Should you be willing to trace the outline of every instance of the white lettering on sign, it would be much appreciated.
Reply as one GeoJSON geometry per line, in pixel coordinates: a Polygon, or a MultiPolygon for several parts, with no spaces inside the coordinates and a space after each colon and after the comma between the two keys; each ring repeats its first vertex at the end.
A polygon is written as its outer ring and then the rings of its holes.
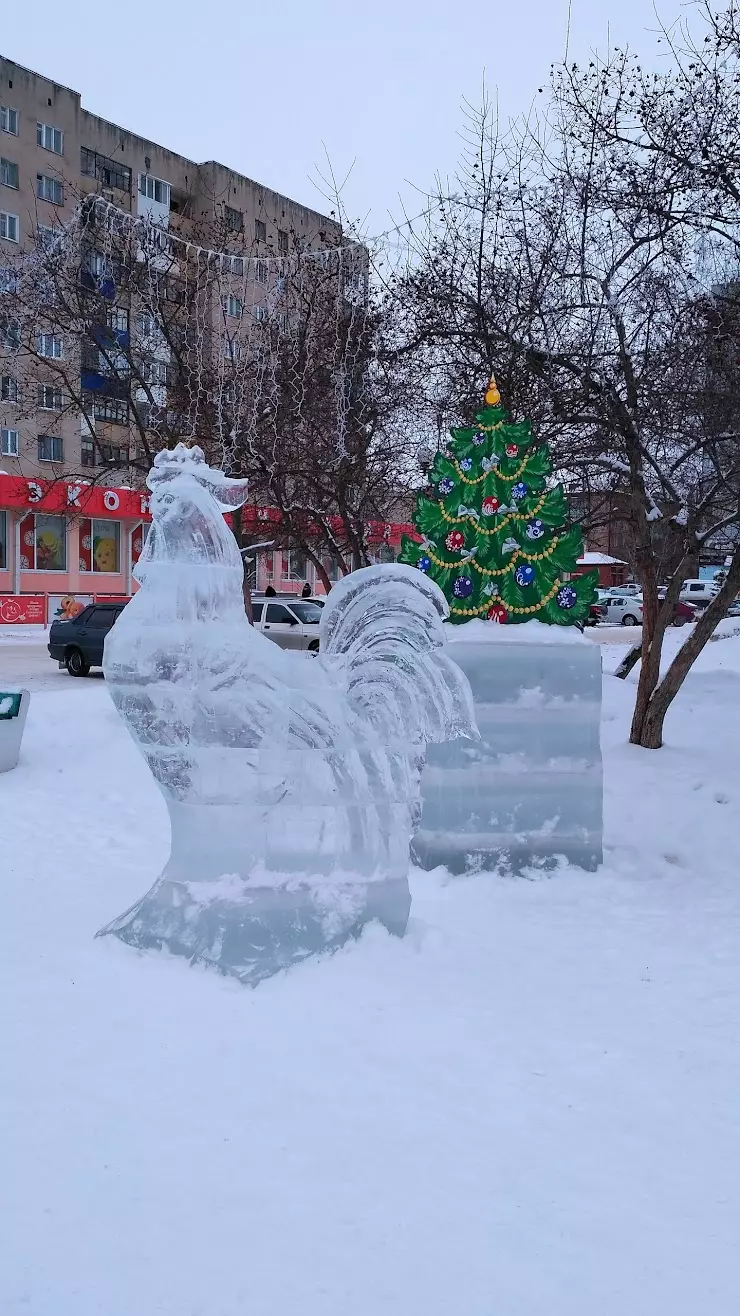
{"type": "Polygon", "coordinates": [[[38,503],[43,498],[43,491],[40,485],[35,481],[32,480],[27,482],[28,498],[31,503],[38,503]]]}
{"type": "Polygon", "coordinates": [[[141,501],[141,514],[144,515],[149,511],[149,507],[150,501],[148,496],[142,496],[141,501]]]}
{"type": "Polygon", "coordinates": [[[80,507],[79,498],[82,491],[82,486],[71,485],[67,487],[67,502],[68,506],[80,507]]]}
{"type": "Polygon", "coordinates": [[[104,495],[103,501],[107,510],[112,511],[117,511],[121,503],[118,494],[113,490],[107,490],[104,495]]]}

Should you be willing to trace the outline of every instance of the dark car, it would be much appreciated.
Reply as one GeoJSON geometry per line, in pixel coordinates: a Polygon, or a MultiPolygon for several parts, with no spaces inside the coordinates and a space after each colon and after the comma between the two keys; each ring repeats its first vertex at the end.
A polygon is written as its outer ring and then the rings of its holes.
{"type": "Polygon", "coordinates": [[[82,677],[88,674],[91,667],[102,666],[105,638],[125,605],[123,602],[87,605],[74,619],[53,621],[50,629],[48,648],[51,656],[74,677],[82,677]]]}

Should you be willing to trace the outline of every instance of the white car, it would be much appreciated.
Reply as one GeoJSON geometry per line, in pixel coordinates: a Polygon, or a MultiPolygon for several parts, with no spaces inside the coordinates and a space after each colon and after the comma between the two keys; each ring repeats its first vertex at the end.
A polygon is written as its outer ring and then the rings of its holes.
{"type": "Polygon", "coordinates": [[[253,621],[255,628],[282,648],[316,652],[319,648],[318,630],[321,617],[322,606],[313,599],[296,596],[267,596],[254,594],[252,598],[253,621]]]}
{"type": "MultiPolygon", "coordinates": [[[[620,624],[624,626],[641,626],[643,621],[643,601],[642,596],[633,597],[622,595],[615,595],[600,600],[600,606],[604,612],[604,623],[609,624],[620,624]]],[[[671,625],[679,627],[696,619],[697,609],[692,605],[680,599],[674,606],[674,611],[671,625]]]]}
{"type": "Polygon", "coordinates": [[[599,600],[600,605],[604,611],[604,623],[609,624],[617,624],[639,626],[643,623],[642,598],[616,593],[606,595],[599,600]]]}
{"type": "Polygon", "coordinates": [[[713,579],[704,579],[695,578],[684,580],[679,595],[680,601],[692,603],[701,606],[708,605],[714,598],[719,591],[719,586],[713,579]]]}

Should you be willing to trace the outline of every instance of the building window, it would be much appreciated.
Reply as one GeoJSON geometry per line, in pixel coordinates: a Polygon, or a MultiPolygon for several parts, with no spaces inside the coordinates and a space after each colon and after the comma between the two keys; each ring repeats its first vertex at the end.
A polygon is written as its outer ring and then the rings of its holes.
{"type": "Polygon", "coordinates": [[[6,212],[0,211],[0,239],[4,239],[8,241],[18,242],[19,238],[19,220],[17,215],[11,214],[6,212]]]}
{"type": "Polygon", "coordinates": [[[7,548],[7,513],[4,511],[0,511],[0,570],[6,570],[8,565],[7,548]]]}
{"type": "Polygon", "coordinates": [[[83,468],[94,467],[95,463],[95,445],[93,440],[84,438],[81,442],[81,465],[83,468]]]}
{"type": "Polygon", "coordinates": [[[0,455],[7,456],[17,457],[19,454],[19,434],[17,430],[4,428],[0,430],[0,455]]]}
{"type": "Polygon", "coordinates": [[[11,375],[4,375],[0,377],[0,401],[5,402],[17,402],[18,398],[18,392],[17,381],[11,375]]]}
{"type": "Polygon", "coordinates": [[[243,213],[239,210],[226,205],[224,207],[224,216],[227,229],[231,232],[243,232],[243,213]]]}
{"type": "Polygon", "coordinates": [[[18,285],[18,275],[15,271],[7,267],[0,267],[0,294],[5,293],[15,292],[18,285]]]}
{"type": "Polygon", "coordinates": [[[142,363],[141,371],[142,377],[147,384],[152,385],[168,385],[169,381],[169,368],[166,362],[154,359],[150,361],[142,363]]]}
{"type": "Polygon", "coordinates": [[[255,221],[255,237],[258,242],[266,242],[267,233],[266,228],[266,222],[257,218],[255,221]]]}
{"type": "Polygon", "coordinates": [[[243,310],[243,304],[241,299],[232,294],[222,296],[222,307],[225,315],[232,317],[242,318],[243,310]]]}
{"type": "Polygon", "coordinates": [[[38,459],[40,463],[42,461],[60,463],[63,461],[63,441],[61,437],[54,437],[47,435],[42,435],[38,437],[38,459]]]}
{"type": "Polygon", "coordinates": [[[282,571],[283,577],[293,581],[297,580],[301,580],[305,581],[307,572],[308,561],[306,555],[303,551],[296,549],[290,549],[282,557],[282,571]]]}
{"type": "Polygon", "coordinates": [[[165,206],[170,207],[170,183],[147,174],[142,173],[139,177],[139,193],[147,198],[165,206]]]}
{"type": "Polygon", "coordinates": [[[39,173],[37,174],[36,193],[38,198],[59,205],[63,205],[63,190],[62,183],[56,179],[39,173]]]}
{"type": "Polygon", "coordinates": [[[267,284],[268,274],[268,264],[264,261],[256,261],[255,273],[256,281],[263,284],[267,284]]]}
{"type": "MultiPolygon", "coordinates": [[[[99,397],[94,400],[92,407],[95,420],[113,424],[128,425],[129,421],[129,405],[127,400],[104,397],[99,397]]],[[[123,459],[117,456],[116,460],[119,465],[122,459],[124,464],[128,462],[128,449],[115,449],[116,454],[125,453],[123,459]]]]}
{"type": "Polygon", "coordinates": [[[130,192],[131,188],[131,169],[116,161],[87,148],[81,147],[81,173],[85,176],[95,178],[105,187],[130,192]]]}
{"type": "Polygon", "coordinates": [[[39,245],[43,251],[50,251],[58,241],[62,234],[63,230],[59,227],[39,225],[37,229],[39,245]]]}
{"type": "Polygon", "coordinates": [[[128,333],[129,329],[129,309],[116,307],[107,312],[107,327],[117,333],[128,333]]]}
{"type": "Polygon", "coordinates": [[[90,520],[81,522],[80,557],[80,570],[108,574],[118,573],[120,569],[120,522],[104,520],[90,520]]]}
{"type": "Polygon", "coordinates": [[[63,409],[63,399],[62,390],[52,385],[40,384],[38,387],[38,407],[45,410],[60,411],[63,409]]]}
{"type": "Polygon", "coordinates": [[[30,515],[22,522],[21,568],[25,570],[52,571],[66,572],[66,520],[61,516],[30,515]]]}
{"type": "Polygon", "coordinates": [[[122,446],[106,444],[98,444],[98,460],[97,464],[107,466],[124,466],[128,464],[129,458],[129,453],[128,446],[122,446]]]}
{"type": "Polygon", "coordinates": [[[222,255],[221,260],[221,268],[223,273],[236,277],[243,277],[244,269],[244,262],[243,257],[228,255],[222,255]]]}
{"type": "Polygon", "coordinates": [[[0,130],[7,133],[18,136],[18,128],[19,118],[17,109],[0,105],[0,130]]]}
{"type": "Polygon", "coordinates": [[[4,158],[0,158],[0,184],[17,190],[19,187],[19,173],[17,164],[4,158]]]}
{"type": "Polygon", "coordinates": [[[54,126],[37,122],[37,144],[47,150],[59,155],[63,154],[63,132],[54,126]]]}
{"type": "Polygon", "coordinates": [[[10,320],[6,318],[0,318],[0,343],[5,351],[9,352],[18,351],[21,345],[21,336],[20,325],[15,321],[10,320]]]}
{"type": "Polygon", "coordinates": [[[36,336],[36,350],[39,355],[46,358],[55,359],[62,359],[63,353],[62,338],[52,333],[41,333],[36,336]]]}
{"type": "Polygon", "coordinates": [[[224,357],[230,360],[235,361],[239,360],[241,356],[241,344],[237,341],[225,336],[222,341],[222,352],[224,357]]]}
{"type": "Polygon", "coordinates": [[[252,308],[252,312],[254,320],[259,323],[265,322],[267,319],[267,309],[263,306],[257,305],[252,308]]]}
{"type": "Polygon", "coordinates": [[[288,254],[288,243],[289,239],[287,231],[278,229],[278,251],[281,256],[284,256],[288,254]]]}

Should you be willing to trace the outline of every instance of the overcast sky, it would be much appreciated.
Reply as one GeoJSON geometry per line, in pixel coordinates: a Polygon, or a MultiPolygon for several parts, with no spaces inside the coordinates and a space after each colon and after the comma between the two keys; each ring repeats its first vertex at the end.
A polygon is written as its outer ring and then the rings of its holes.
{"type": "MultiPolygon", "coordinates": [[[[478,99],[484,70],[489,87],[497,90],[502,118],[522,112],[547,78],[550,63],[564,54],[569,0],[373,0],[353,6],[351,0],[222,0],[217,4],[177,0],[131,0],[106,6],[95,0],[65,0],[61,5],[6,4],[0,24],[1,53],[80,92],[85,108],[198,161],[216,160],[320,210],[326,205],[311,181],[327,150],[338,175],[356,161],[344,196],[352,216],[369,215],[367,232],[378,233],[400,215],[399,194],[414,208],[412,184],[424,189],[437,171],[452,171],[458,154],[461,98],[478,99]]],[[[572,0],[570,51],[575,57],[625,41],[654,58],[657,21],[652,0],[572,0]]],[[[676,0],[659,0],[659,14],[667,23],[687,8],[676,0]]]]}

